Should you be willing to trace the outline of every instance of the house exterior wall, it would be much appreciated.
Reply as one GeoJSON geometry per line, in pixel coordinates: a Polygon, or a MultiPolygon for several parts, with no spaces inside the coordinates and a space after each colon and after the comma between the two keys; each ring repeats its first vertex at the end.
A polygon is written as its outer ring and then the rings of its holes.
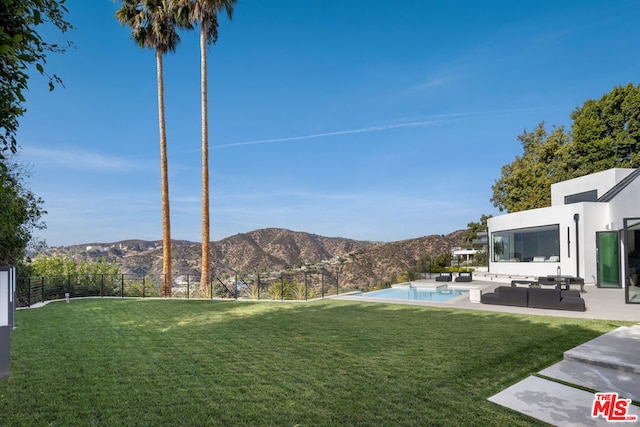
{"type": "Polygon", "coordinates": [[[633,181],[612,200],[609,203],[611,210],[614,215],[612,215],[613,224],[611,224],[612,229],[623,229],[623,218],[640,217],[640,178],[633,181]]]}
{"type": "Polygon", "coordinates": [[[585,283],[596,283],[596,236],[595,232],[605,230],[605,225],[609,222],[609,208],[607,204],[592,202],[578,203],[523,211],[492,218],[488,220],[489,236],[489,244],[493,244],[492,233],[500,231],[559,224],[559,262],[510,262],[506,261],[494,262],[492,255],[489,261],[489,271],[499,274],[537,276],[556,275],[560,266],[560,273],[564,275],[573,275],[585,278],[585,283]],[[578,214],[578,240],[576,243],[576,223],[574,219],[574,214],[578,214]]]}
{"type": "MultiPolygon", "coordinates": [[[[580,257],[579,261],[580,267],[580,271],[576,273],[576,268],[574,267],[571,274],[585,279],[585,283],[597,283],[597,232],[602,231],[616,231],[608,229],[608,225],[613,221],[611,216],[612,212],[608,203],[588,202],[590,203],[579,203],[583,208],[579,222],[579,235],[580,257]]],[[[571,260],[575,265],[575,259],[571,260]]]]}
{"type": "MultiPolygon", "coordinates": [[[[610,230],[622,230],[624,226],[624,218],[640,218],[640,177],[631,183],[609,203],[611,213],[611,222],[607,225],[610,230]]],[[[623,273],[626,268],[626,251],[624,238],[621,244],[621,266],[623,273]]]]}
{"type": "Polygon", "coordinates": [[[597,196],[600,197],[628,175],[634,171],[634,169],[628,168],[614,168],[608,170],[565,181],[551,185],[551,205],[554,206],[564,205],[564,198],[567,196],[592,190],[597,190],[597,196]]]}
{"type": "MultiPolygon", "coordinates": [[[[499,274],[535,276],[554,275],[558,273],[582,277],[586,283],[597,283],[597,232],[608,231],[622,231],[625,218],[640,218],[640,178],[634,180],[609,202],[583,202],[564,204],[565,196],[596,190],[599,198],[635,170],[634,169],[616,168],[552,185],[552,206],[544,208],[518,212],[490,218],[488,224],[490,252],[489,271],[499,274]],[[559,226],[559,243],[560,249],[559,262],[529,262],[493,261],[493,232],[543,226],[556,224],[559,226]],[[578,215],[577,224],[574,218],[578,215]]],[[[625,271],[626,252],[624,246],[624,240],[621,244],[620,260],[622,272],[625,271]]]]}

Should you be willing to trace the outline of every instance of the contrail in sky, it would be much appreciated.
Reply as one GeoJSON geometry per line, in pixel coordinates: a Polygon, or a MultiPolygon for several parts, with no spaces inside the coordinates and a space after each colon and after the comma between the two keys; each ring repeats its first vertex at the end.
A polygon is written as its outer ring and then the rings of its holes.
{"type": "Polygon", "coordinates": [[[263,144],[281,142],[295,141],[319,138],[333,136],[353,134],[366,133],[389,130],[398,128],[417,127],[436,125],[443,123],[446,120],[431,120],[427,121],[418,121],[396,124],[380,126],[375,126],[363,128],[330,132],[299,136],[288,137],[268,139],[241,142],[218,145],[212,147],[217,149],[241,146],[263,144]]]}

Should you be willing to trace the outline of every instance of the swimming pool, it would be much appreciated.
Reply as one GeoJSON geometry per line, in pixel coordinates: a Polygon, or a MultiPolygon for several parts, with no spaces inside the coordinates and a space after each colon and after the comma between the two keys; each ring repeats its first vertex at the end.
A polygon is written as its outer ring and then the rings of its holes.
{"type": "Polygon", "coordinates": [[[465,290],[450,289],[445,286],[440,288],[402,287],[389,288],[365,293],[353,294],[350,296],[359,297],[377,298],[390,299],[424,301],[445,302],[469,292],[465,290]]]}

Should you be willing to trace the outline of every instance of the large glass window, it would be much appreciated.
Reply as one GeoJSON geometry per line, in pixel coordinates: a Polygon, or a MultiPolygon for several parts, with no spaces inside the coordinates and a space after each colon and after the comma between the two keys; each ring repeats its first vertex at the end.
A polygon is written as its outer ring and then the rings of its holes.
{"type": "Polygon", "coordinates": [[[559,224],[544,226],[492,232],[493,262],[559,262],[560,249],[559,238],[559,224]]]}
{"type": "Polygon", "coordinates": [[[565,204],[570,204],[582,202],[596,202],[598,199],[597,190],[588,191],[571,195],[565,196],[565,204]]]}

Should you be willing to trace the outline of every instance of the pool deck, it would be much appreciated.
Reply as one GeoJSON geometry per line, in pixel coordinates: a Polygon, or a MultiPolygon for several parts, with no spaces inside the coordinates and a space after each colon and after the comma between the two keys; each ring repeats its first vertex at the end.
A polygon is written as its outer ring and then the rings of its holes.
{"type": "MultiPolygon", "coordinates": [[[[585,312],[533,308],[483,304],[471,301],[468,294],[462,295],[445,302],[406,300],[358,297],[358,300],[365,301],[399,304],[432,306],[520,314],[581,318],[640,322],[640,304],[625,304],[625,290],[620,288],[599,288],[594,285],[585,284],[585,292],[581,294],[587,308],[585,312]]],[[[502,281],[497,280],[474,280],[470,282],[436,282],[432,279],[411,282],[415,286],[435,287],[446,284],[453,288],[459,287],[464,289],[477,288],[483,293],[492,292],[495,287],[509,285],[510,279],[502,281]]],[[[345,294],[332,298],[353,300],[352,296],[345,294]]]]}

